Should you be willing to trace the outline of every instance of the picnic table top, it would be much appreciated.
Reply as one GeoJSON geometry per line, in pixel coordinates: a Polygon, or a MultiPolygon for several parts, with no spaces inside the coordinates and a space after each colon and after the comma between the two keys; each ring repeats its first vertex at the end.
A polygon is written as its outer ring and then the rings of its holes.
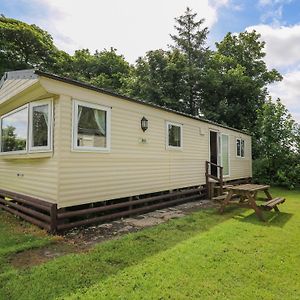
{"type": "Polygon", "coordinates": [[[271,187],[268,185],[250,184],[240,184],[242,185],[231,186],[233,187],[228,187],[228,190],[239,191],[245,191],[250,192],[261,191],[269,189],[271,187]]]}

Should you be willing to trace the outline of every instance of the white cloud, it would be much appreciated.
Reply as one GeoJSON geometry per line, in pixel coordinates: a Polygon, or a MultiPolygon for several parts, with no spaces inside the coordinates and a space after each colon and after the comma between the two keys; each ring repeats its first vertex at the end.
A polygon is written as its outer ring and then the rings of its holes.
{"type": "Polygon", "coordinates": [[[275,99],[279,97],[289,110],[297,122],[300,122],[300,65],[298,68],[283,75],[283,81],[270,85],[269,90],[271,96],[275,99]]]}
{"type": "Polygon", "coordinates": [[[269,5],[274,1],[270,0],[259,0],[259,5],[264,6],[269,5]]]}
{"type": "Polygon", "coordinates": [[[48,10],[51,11],[51,17],[46,20],[44,19],[34,20],[37,24],[50,32],[53,36],[54,40],[58,47],[70,53],[79,48],[88,48],[93,51],[97,49],[101,50],[105,48],[116,47],[130,62],[134,62],[139,56],[144,55],[146,51],[153,49],[164,48],[170,43],[169,34],[174,32],[174,18],[182,15],[186,8],[188,6],[198,13],[198,17],[206,19],[206,26],[211,27],[217,22],[218,14],[218,9],[229,4],[229,0],[205,0],[201,1],[197,0],[132,0],[128,1],[120,0],[112,0],[108,1],[94,0],[77,1],[71,0],[34,0],[40,5],[41,3],[47,6],[48,10]]]}
{"type": "Polygon", "coordinates": [[[270,20],[273,24],[277,24],[277,25],[281,24],[283,12],[283,9],[285,5],[290,3],[294,0],[259,0],[258,5],[262,10],[261,21],[265,23],[266,22],[270,20]]]}
{"type": "Polygon", "coordinates": [[[274,5],[287,4],[293,1],[294,0],[259,0],[259,5],[262,6],[274,5]]]}
{"type": "Polygon", "coordinates": [[[257,25],[246,28],[247,31],[255,30],[261,34],[261,39],[266,42],[265,50],[266,52],[266,56],[265,61],[269,67],[281,68],[285,68],[300,63],[300,25],[287,26],[275,27],[268,25],[257,25]]]}

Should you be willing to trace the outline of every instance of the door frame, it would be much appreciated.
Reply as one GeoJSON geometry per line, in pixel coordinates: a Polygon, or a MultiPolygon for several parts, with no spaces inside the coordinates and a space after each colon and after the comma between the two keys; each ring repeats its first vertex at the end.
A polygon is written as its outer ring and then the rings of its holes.
{"type": "MultiPolygon", "coordinates": [[[[210,144],[211,132],[215,132],[217,136],[217,165],[219,165],[221,156],[220,155],[220,131],[216,129],[209,129],[208,146],[208,161],[211,162],[211,149],[210,144]]],[[[217,168],[217,176],[219,176],[219,168],[217,168]]],[[[211,166],[209,166],[209,171],[211,171],[211,166]]]]}
{"type": "MultiPolygon", "coordinates": [[[[228,175],[224,175],[222,176],[226,178],[230,177],[231,172],[230,151],[230,134],[226,133],[223,133],[216,129],[209,129],[208,144],[208,161],[211,162],[211,158],[210,139],[210,134],[211,132],[215,132],[217,135],[217,164],[221,166],[222,166],[222,137],[220,136],[224,135],[228,136],[228,168],[229,170],[228,175]]],[[[217,174],[219,177],[219,167],[217,170],[218,174],[217,174]]]]}

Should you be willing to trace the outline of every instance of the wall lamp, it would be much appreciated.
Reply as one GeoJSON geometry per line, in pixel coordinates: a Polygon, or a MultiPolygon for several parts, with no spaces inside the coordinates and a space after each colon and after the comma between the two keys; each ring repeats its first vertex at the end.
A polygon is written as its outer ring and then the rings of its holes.
{"type": "Polygon", "coordinates": [[[143,131],[144,133],[148,128],[148,121],[143,115],[143,118],[141,120],[141,128],[143,131]]]}

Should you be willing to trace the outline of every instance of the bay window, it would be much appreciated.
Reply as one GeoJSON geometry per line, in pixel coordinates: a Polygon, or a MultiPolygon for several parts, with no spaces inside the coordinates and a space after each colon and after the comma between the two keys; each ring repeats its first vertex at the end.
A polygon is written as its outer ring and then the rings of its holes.
{"type": "Polygon", "coordinates": [[[47,150],[51,150],[51,128],[50,123],[52,119],[52,114],[51,103],[48,101],[40,101],[36,102],[30,103],[30,132],[29,147],[31,151],[47,150]]]}
{"type": "Polygon", "coordinates": [[[7,114],[1,117],[1,153],[16,152],[26,152],[27,148],[28,134],[28,105],[22,107],[7,114]]]}
{"type": "Polygon", "coordinates": [[[51,151],[52,147],[52,104],[51,100],[43,100],[29,103],[0,117],[1,128],[0,133],[1,154],[26,153],[51,151]]]}

